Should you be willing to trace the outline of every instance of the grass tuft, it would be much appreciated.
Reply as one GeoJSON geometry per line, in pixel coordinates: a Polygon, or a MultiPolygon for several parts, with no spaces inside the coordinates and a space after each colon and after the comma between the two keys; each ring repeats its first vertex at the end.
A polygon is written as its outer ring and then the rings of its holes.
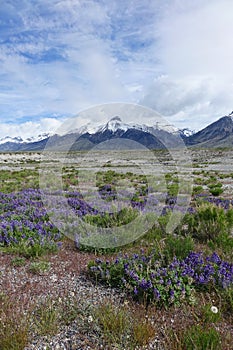
{"type": "Polygon", "coordinates": [[[23,350],[28,343],[29,339],[29,321],[27,317],[22,310],[19,309],[15,303],[9,297],[4,294],[0,294],[0,349],[5,350],[23,350]]]}
{"type": "Polygon", "coordinates": [[[144,346],[148,344],[152,338],[154,338],[156,334],[155,328],[148,318],[145,309],[141,307],[136,309],[134,308],[130,308],[124,305],[120,306],[115,306],[111,301],[106,301],[105,303],[101,304],[96,308],[95,313],[95,318],[98,325],[99,325],[101,334],[105,340],[107,346],[113,344],[121,348],[134,349],[138,346],[144,346]]]}

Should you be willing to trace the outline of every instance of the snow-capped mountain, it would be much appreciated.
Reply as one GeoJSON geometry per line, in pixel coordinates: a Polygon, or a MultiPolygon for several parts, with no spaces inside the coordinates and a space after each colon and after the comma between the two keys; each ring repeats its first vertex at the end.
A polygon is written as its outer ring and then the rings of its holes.
{"type": "Polygon", "coordinates": [[[48,138],[49,137],[53,135],[50,133],[43,133],[36,136],[37,137],[33,136],[29,137],[25,139],[24,138],[24,142],[28,143],[31,142],[38,142],[48,138]]]}
{"type": "Polygon", "coordinates": [[[43,150],[46,144],[46,143],[51,135],[47,133],[42,133],[37,136],[27,137],[20,137],[22,136],[13,137],[7,136],[1,139],[0,140],[0,151],[5,152],[29,151],[37,150],[39,151],[43,150]]]}
{"type": "Polygon", "coordinates": [[[102,125],[91,125],[90,123],[80,128],[61,135],[50,135],[46,133],[41,134],[35,137],[34,136],[25,138],[20,136],[14,137],[6,136],[0,140],[0,151],[8,152],[15,151],[42,151],[46,146],[56,150],[90,150],[92,147],[100,145],[106,141],[114,139],[121,139],[124,146],[125,139],[135,141],[133,144],[142,145],[150,149],[157,149],[177,147],[177,145],[181,145],[181,137],[187,146],[220,147],[233,147],[233,111],[227,116],[223,117],[196,133],[187,128],[179,130],[171,125],[157,122],[149,126],[144,124],[128,123],[123,122],[119,116],[114,116],[106,123],[102,125]]]}
{"type": "MultiPolygon", "coordinates": [[[[121,140],[126,139],[134,141],[150,149],[157,148],[164,148],[165,146],[170,147],[174,146],[178,142],[179,131],[170,125],[166,125],[158,122],[154,125],[149,126],[144,124],[138,124],[131,122],[127,123],[123,122],[119,116],[114,116],[106,123],[97,127],[93,128],[90,124],[83,126],[79,129],[74,130],[78,135],[78,139],[74,143],[72,147],[73,150],[82,149],[90,149],[94,146],[99,145],[104,142],[108,140],[120,138],[121,140]]],[[[74,137],[74,132],[69,133],[70,137],[74,137]]]]}
{"type": "MultiPolygon", "coordinates": [[[[98,126],[94,126],[90,123],[83,126],[78,129],[75,130],[75,132],[82,134],[89,133],[89,134],[102,133],[108,130],[114,133],[118,130],[122,130],[126,132],[127,130],[132,129],[140,130],[145,132],[149,132],[153,129],[158,130],[162,130],[170,133],[175,134],[179,133],[179,129],[178,129],[171,125],[167,124],[163,124],[158,122],[154,125],[149,126],[144,124],[136,124],[132,122],[127,123],[123,122],[119,116],[116,116],[111,118],[108,122],[102,125],[98,126]]],[[[70,133],[73,133],[74,131],[70,131],[70,133]]]]}
{"type": "Polygon", "coordinates": [[[18,143],[22,143],[23,141],[24,140],[20,137],[13,137],[7,136],[1,139],[0,140],[0,144],[9,143],[7,142],[18,143]]]}
{"type": "Polygon", "coordinates": [[[130,127],[130,125],[128,124],[123,123],[120,117],[116,116],[109,120],[105,125],[100,127],[97,131],[98,132],[102,132],[102,133],[108,130],[114,133],[118,130],[120,130],[127,131],[130,127]]]}
{"type": "Polygon", "coordinates": [[[25,138],[20,136],[14,137],[7,136],[1,139],[0,140],[0,145],[7,143],[23,144],[24,143],[38,142],[43,140],[46,139],[52,135],[48,133],[44,133],[42,134],[37,135],[39,136],[34,136],[25,138]]]}

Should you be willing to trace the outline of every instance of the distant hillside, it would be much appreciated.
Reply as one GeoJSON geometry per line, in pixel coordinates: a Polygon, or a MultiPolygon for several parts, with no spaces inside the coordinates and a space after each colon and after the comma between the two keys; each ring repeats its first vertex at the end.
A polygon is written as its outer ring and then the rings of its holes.
{"type": "Polygon", "coordinates": [[[191,146],[205,147],[209,148],[224,147],[233,147],[233,111],[232,113],[219,119],[202,130],[186,138],[186,145],[191,146]]]}

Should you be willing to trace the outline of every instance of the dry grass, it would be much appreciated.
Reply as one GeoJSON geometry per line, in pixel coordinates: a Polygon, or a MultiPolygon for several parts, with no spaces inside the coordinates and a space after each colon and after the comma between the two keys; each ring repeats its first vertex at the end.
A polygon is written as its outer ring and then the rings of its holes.
{"type": "Polygon", "coordinates": [[[95,309],[95,318],[97,323],[106,342],[107,347],[112,345],[110,344],[115,344],[119,347],[130,349],[134,349],[138,346],[140,347],[149,344],[152,339],[156,337],[156,328],[146,310],[143,306],[139,305],[136,307],[127,303],[123,305],[115,305],[109,301],[107,299],[95,309]]]}
{"type": "Polygon", "coordinates": [[[0,294],[0,349],[7,350],[23,350],[27,344],[29,340],[29,321],[26,315],[20,306],[20,304],[14,302],[8,297],[4,294],[0,294]]]}

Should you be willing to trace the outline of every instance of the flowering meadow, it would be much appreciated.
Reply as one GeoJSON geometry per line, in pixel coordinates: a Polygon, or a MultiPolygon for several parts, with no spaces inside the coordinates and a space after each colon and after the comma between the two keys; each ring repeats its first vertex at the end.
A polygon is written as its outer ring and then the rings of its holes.
{"type": "MultiPolygon", "coordinates": [[[[134,191],[133,195],[122,191],[122,200],[130,198],[129,207],[124,206],[118,213],[109,213],[92,201],[88,202],[78,189],[76,172],[69,169],[64,174],[64,187],[62,191],[50,191],[51,203],[55,203],[53,210],[56,218],[64,219],[71,212],[76,217],[91,225],[104,228],[126,225],[138,216],[151,210],[158,211],[158,220],[144,235],[124,246],[110,248],[98,248],[84,245],[77,240],[71,244],[82,254],[96,254],[96,259],[90,261],[84,275],[90,281],[104,289],[113,288],[124,293],[126,300],[120,307],[103,302],[100,307],[91,305],[93,312],[87,315],[88,329],[92,327],[106,342],[106,349],[114,344],[130,349],[141,349],[138,344],[146,346],[153,337],[163,342],[164,349],[187,349],[208,350],[231,349],[233,302],[233,199],[229,196],[220,196],[224,191],[219,184],[220,179],[229,177],[198,172],[194,182],[197,186],[188,208],[182,207],[182,200],[177,204],[177,175],[166,175],[167,191],[156,196],[148,196],[150,189],[145,178],[128,172],[124,175],[109,170],[97,173],[97,186],[101,204],[106,202],[106,209],[119,197],[119,182],[127,179],[134,191]],[[172,233],[167,234],[166,227],[174,211],[181,214],[182,218],[172,233]],[[60,206],[59,195],[66,201],[66,207],[60,206]]],[[[12,259],[18,263],[31,261],[30,270],[36,273],[46,270],[50,265],[48,261],[51,254],[58,254],[69,240],[53,221],[50,210],[44,204],[44,196],[34,172],[21,170],[14,174],[10,173],[8,178],[5,170],[0,177],[2,188],[0,195],[0,253],[13,255],[12,259]],[[12,182],[15,175],[16,181],[12,182]],[[47,260],[43,261],[44,255],[47,260]]],[[[78,225],[73,228],[73,233],[80,234],[78,225]]],[[[0,292],[0,302],[4,302],[0,292]]]]}
{"type": "Polygon", "coordinates": [[[43,245],[45,241],[54,241],[59,240],[60,236],[55,227],[49,221],[47,213],[42,204],[39,190],[29,189],[16,193],[4,194],[0,192],[0,197],[1,213],[0,217],[1,221],[0,228],[1,231],[0,242],[7,245],[20,243],[21,240],[26,240],[32,244],[36,242],[43,245]]]}
{"type": "MultiPolygon", "coordinates": [[[[5,247],[22,254],[28,256],[40,255],[47,251],[55,251],[62,244],[63,234],[59,231],[57,227],[51,220],[43,204],[41,197],[41,191],[38,189],[26,189],[18,192],[7,193],[0,193],[0,247],[5,247]]],[[[75,213],[80,216],[93,212],[93,209],[88,206],[85,202],[81,200],[79,194],[71,192],[67,194],[67,200],[70,206],[75,213]]]]}

